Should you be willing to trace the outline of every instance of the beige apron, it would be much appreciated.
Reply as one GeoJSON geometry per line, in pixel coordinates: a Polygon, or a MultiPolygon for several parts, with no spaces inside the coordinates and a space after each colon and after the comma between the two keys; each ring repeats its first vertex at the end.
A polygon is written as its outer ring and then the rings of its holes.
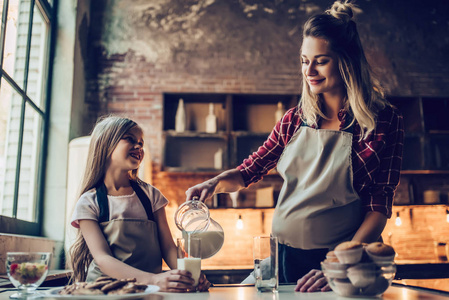
{"type": "MultiPolygon", "coordinates": [[[[143,271],[154,273],[161,273],[162,269],[162,257],[159,242],[157,225],[152,214],[151,203],[148,198],[136,183],[132,183],[133,188],[143,205],[147,213],[148,220],[134,219],[117,219],[100,222],[100,226],[107,241],[114,257],[127,264],[143,271]]],[[[105,194],[105,187],[99,187],[97,190],[97,198],[100,208],[100,220],[104,219],[109,220],[109,212],[107,204],[107,191],[105,194]]],[[[97,278],[104,275],[93,260],[88,270],[87,281],[93,281],[97,278]]]]}
{"type": "Polygon", "coordinates": [[[277,164],[277,169],[284,181],[273,217],[272,230],[281,243],[291,247],[303,249],[333,248],[342,241],[350,240],[361,225],[362,217],[360,199],[353,187],[353,178],[351,157],[353,133],[323,129],[318,130],[302,125],[285,148],[277,164]]]}

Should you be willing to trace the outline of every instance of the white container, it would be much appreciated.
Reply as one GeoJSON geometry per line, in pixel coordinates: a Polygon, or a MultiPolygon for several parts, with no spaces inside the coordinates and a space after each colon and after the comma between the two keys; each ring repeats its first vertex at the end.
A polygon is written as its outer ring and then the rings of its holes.
{"type": "Polygon", "coordinates": [[[214,109],[214,105],[213,103],[209,103],[209,113],[206,117],[206,132],[209,133],[216,133],[217,131],[217,117],[215,116],[214,109]]]}
{"type": "Polygon", "coordinates": [[[186,129],[186,115],[183,98],[179,99],[178,106],[176,113],[175,120],[175,131],[178,132],[184,132],[186,129]]]}
{"type": "Polygon", "coordinates": [[[275,113],[275,122],[279,121],[283,116],[285,114],[285,110],[282,102],[280,100],[277,104],[277,109],[275,113]]]}
{"type": "Polygon", "coordinates": [[[440,203],[440,191],[434,190],[427,190],[423,192],[424,203],[427,204],[436,204],[440,203]]]}

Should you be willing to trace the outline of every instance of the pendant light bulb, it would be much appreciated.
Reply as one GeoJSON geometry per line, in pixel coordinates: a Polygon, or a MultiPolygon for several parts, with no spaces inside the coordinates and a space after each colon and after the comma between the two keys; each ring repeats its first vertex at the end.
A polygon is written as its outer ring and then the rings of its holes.
{"type": "Polygon", "coordinates": [[[396,226],[400,226],[402,225],[402,221],[399,215],[399,212],[397,212],[396,215],[395,224],[396,226]]]}
{"type": "Polygon", "coordinates": [[[239,215],[239,217],[236,223],[236,227],[238,230],[242,230],[244,226],[243,221],[241,217],[241,215],[239,215]]]}

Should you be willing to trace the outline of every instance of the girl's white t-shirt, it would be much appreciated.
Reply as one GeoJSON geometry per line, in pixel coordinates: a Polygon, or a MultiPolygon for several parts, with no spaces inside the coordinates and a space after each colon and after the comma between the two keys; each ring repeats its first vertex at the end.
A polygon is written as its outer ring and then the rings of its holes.
{"type": "MultiPolygon", "coordinates": [[[[108,195],[109,212],[110,220],[117,219],[147,219],[146,211],[134,190],[131,195],[115,196],[108,195]]],[[[79,228],[79,220],[93,220],[98,221],[100,212],[96,194],[96,189],[94,188],[81,195],[78,201],[77,201],[71,221],[71,225],[76,228],[79,228]]],[[[158,189],[146,183],[143,183],[139,185],[151,201],[152,211],[155,212],[168,204],[168,201],[158,189]]]]}

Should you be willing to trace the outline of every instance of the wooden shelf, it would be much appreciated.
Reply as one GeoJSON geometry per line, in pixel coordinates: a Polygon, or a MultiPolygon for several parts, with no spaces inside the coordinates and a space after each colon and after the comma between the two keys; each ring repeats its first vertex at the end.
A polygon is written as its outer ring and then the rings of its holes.
{"type": "Polygon", "coordinates": [[[224,131],[220,131],[216,133],[199,132],[193,131],[177,132],[174,130],[168,130],[164,133],[168,136],[175,137],[179,137],[200,138],[227,138],[228,134],[224,131]]]}
{"type": "Polygon", "coordinates": [[[207,172],[232,168],[237,166],[245,158],[263,144],[276,123],[275,114],[280,101],[283,105],[285,110],[297,104],[298,95],[256,94],[182,93],[164,93],[164,100],[163,126],[164,132],[164,154],[162,170],[172,172],[207,172]],[[186,112],[187,126],[187,132],[176,132],[174,120],[179,99],[183,99],[186,112]],[[218,133],[205,133],[205,120],[210,103],[214,103],[214,112],[218,120],[218,133]],[[215,154],[221,149],[223,153],[221,167],[216,169],[215,154]]]}
{"type": "Polygon", "coordinates": [[[406,175],[417,175],[434,174],[440,174],[449,175],[449,170],[403,170],[402,169],[401,174],[406,175]]]}

